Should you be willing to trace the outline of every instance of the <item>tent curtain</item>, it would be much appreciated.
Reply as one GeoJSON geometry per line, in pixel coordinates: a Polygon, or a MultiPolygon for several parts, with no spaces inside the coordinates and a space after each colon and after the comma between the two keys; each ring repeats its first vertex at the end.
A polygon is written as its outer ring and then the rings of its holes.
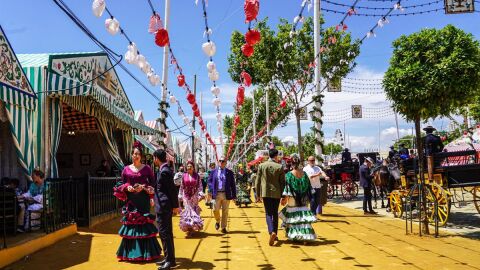
{"type": "Polygon", "coordinates": [[[125,160],[128,162],[132,161],[131,160],[131,150],[133,146],[133,142],[134,140],[133,135],[134,137],[132,129],[127,131],[123,132],[123,138],[125,153],[125,160]]]}
{"type": "Polygon", "coordinates": [[[50,145],[51,145],[50,152],[50,158],[51,162],[50,171],[50,177],[55,178],[59,177],[57,160],[56,158],[60,140],[61,136],[63,117],[63,111],[61,99],[55,98],[49,100],[49,109],[48,109],[50,116],[50,140],[51,138],[50,145]]]}
{"type": "Polygon", "coordinates": [[[12,104],[8,102],[4,104],[6,111],[7,117],[9,121],[10,130],[12,135],[14,144],[17,154],[19,162],[27,176],[30,177],[34,167],[35,162],[34,158],[33,149],[33,142],[32,119],[33,111],[24,107],[12,104]]]}
{"type": "MultiPolygon", "coordinates": [[[[122,170],[124,166],[124,164],[120,156],[118,146],[114,136],[114,129],[111,123],[101,118],[97,118],[97,121],[100,132],[106,144],[107,148],[108,151],[116,167],[120,170],[122,170]]],[[[128,152],[127,148],[125,152],[128,152]]]]}

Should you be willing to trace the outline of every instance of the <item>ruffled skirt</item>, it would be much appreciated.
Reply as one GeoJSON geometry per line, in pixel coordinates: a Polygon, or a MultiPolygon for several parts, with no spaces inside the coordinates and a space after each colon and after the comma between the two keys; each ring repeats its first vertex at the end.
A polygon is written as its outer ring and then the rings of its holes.
{"type": "Polygon", "coordinates": [[[313,241],[316,239],[316,235],[311,223],[315,222],[316,218],[307,206],[298,207],[286,206],[279,212],[279,217],[283,222],[286,228],[286,235],[289,240],[298,241],[313,241]]]}
{"type": "Polygon", "coordinates": [[[203,220],[200,216],[201,209],[198,205],[192,206],[191,206],[187,204],[180,214],[180,220],[179,225],[181,230],[185,232],[199,231],[203,230],[204,221],[203,220]]]}

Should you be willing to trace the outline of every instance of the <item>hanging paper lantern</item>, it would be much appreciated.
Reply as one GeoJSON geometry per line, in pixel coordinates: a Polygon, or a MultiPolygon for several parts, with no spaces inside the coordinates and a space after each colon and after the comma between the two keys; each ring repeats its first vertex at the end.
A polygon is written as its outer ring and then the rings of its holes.
{"type": "Polygon", "coordinates": [[[219,72],[215,70],[213,71],[208,73],[208,76],[211,81],[218,81],[219,77],[219,72]]]}
{"type": "Polygon", "coordinates": [[[171,104],[175,104],[177,100],[176,100],[175,96],[171,95],[169,98],[171,104]]]}
{"type": "Polygon", "coordinates": [[[138,54],[136,58],[136,64],[142,71],[147,63],[146,59],[142,54],[138,54]]]}
{"type": "Polygon", "coordinates": [[[214,98],[212,101],[213,105],[217,107],[220,106],[221,102],[220,98],[216,97],[218,98],[214,98]]]}
{"type": "Polygon", "coordinates": [[[259,5],[260,5],[258,0],[245,0],[244,7],[244,11],[247,23],[248,22],[255,20],[258,15],[259,9],[259,5]]]}
{"type": "Polygon", "coordinates": [[[237,126],[240,122],[240,116],[238,115],[236,115],[234,119],[235,126],[236,124],[237,126]]]}
{"type": "Polygon", "coordinates": [[[203,128],[205,124],[204,123],[203,119],[199,119],[199,125],[203,128]]]}
{"type": "Polygon", "coordinates": [[[152,34],[157,32],[159,29],[163,29],[163,25],[162,21],[160,17],[157,13],[154,13],[150,18],[148,30],[148,32],[152,34]]]}
{"type": "Polygon", "coordinates": [[[163,47],[164,47],[169,44],[169,38],[168,31],[164,29],[160,29],[156,32],[155,37],[155,42],[158,46],[163,47]]]}
{"type": "Polygon", "coordinates": [[[216,70],[216,66],[214,62],[213,61],[209,61],[207,64],[207,68],[209,72],[211,72],[215,70],[216,70]]]}
{"type": "Polygon", "coordinates": [[[156,74],[153,72],[149,72],[147,76],[148,79],[152,86],[158,86],[156,85],[160,84],[160,77],[156,74]]]}
{"type": "Polygon", "coordinates": [[[127,63],[131,64],[135,64],[137,59],[138,51],[137,47],[135,43],[131,42],[128,46],[128,50],[125,55],[125,59],[127,63]]]}
{"type": "Polygon", "coordinates": [[[285,99],[281,101],[280,106],[281,108],[285,108],[287,104],[285,99]]]}
{"type": "Polygon", "coordinates": [[[258,30],[252,29],[248,31],[247,32],[245,35],[245,39],[246,43],[247,43],[253,46],[254,45],[258,43],[261,39],[261,34],[258,30]]]}
{"type": "Polygon", "coordinates": [[[198,110],[198,104],[197,103],[193,103],[192,106],[192,111],[198,110]]]}
{"type": "Polygon", "coordinates": [[[190,122],[189,118],[185,116],[183,119],[183,121],[187,126],[190,122]]]}
{"type": "Polygon", "coordinates": [[[215,86],[212,86],[211,88],[211,92],[214,96],[218,96],[220,92],[220,88],[215,86]]]}
{"type": "Polygon", "coordinates": [[[193,105],[195,102],[195,97],[192,93],[188,93],[187,95],[187,99],[190,104],[193,105]]]}
{"type": "Polygon", "coordinates": [[[182,74],[181,74],[177,76],[178,84],[179,87],[183,87],[185,84],[185,76],[182,74]]]}
{"type": "Polygon", "coordinates": [[[92,4],[92,9],[93,13],[96,17],[100,17],[102,16],[106,6],[104,0],[94,0],[92,4]]]}
{"type": "Polygon", "coordinates": [[[209,41],[202,44],[202,49],[205,54],[210,57],[214,56],[216,52],[216,46],[214,42],[213,41],[209,41]]]}
{"type": "Polygon", "coordinates": [[[151,66],[148,61],[145,61],[145,63],[141,69],[145,74],[147,74],[152,70],[151,66]]]}
{"type": "Polygon", "coordinates": [[[221,113],[217,113],[216,115],[217,121],[221,121],[222,120],[222,116],[221,113]]]}
{"type": "Polygon", "coordinates": [[[195,116],[195,117],[199,117],[200,115],[200,110],[199,112],[198,107],[196,111],[195,109],[193,112],[195,116]]]}
{"type": "Polygon", "coordinates": [[[239,86],[237,90],[237,106],[242,106],[244,102],[244,96],[245,98],[244,92],[245,94],[245,88],[243,86],[239,86]]]}
{"type": "Polygon", "coordinates": [[[249,57],[253,55],[254,51],[253,45],[252,47],[251,45],[247,43],[247,44],[242,45],[241,50],[244,55],[244,56],[249,57]]]}
{"type": "Polygon", "coordinates": [[[105,24],[106,30],[112,35],[113,35],[117,34],[120,28],[120,24],[118,20],[116,18],[112,17],[107,19],[106,18],[105,24]]]}
{"type": "Polygon", "coordinates": [[[251,82],[252,80],[250,75],[246,71],[242,71],[240,76],[243,80],[243,82],[247,87],[251,86],[251,82]]]}

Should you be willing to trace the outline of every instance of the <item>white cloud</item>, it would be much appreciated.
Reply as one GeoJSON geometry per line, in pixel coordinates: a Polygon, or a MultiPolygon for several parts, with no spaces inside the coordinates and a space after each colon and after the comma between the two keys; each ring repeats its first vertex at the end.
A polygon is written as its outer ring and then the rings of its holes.
{"type": "MultiPolygon", "coordinates": [[[[382,130],[380,134],[382,140],[391,139],[396,139],[397,137],[397,128],[395,127],[389,127],[389,128],[382,130]]],[[[398,131],[400,137],[411,134],[411,130],[407,129],[401,129],[401,127],[398,131]]]]}

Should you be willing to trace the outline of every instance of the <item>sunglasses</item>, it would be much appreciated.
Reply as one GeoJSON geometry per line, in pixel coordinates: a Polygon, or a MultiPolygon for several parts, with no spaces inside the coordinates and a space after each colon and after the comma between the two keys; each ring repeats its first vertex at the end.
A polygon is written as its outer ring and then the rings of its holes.
{"type": "Polygon", "coordinates": [[[315,162],[315,160],[307,160],[310,162],[315,162]]]}

